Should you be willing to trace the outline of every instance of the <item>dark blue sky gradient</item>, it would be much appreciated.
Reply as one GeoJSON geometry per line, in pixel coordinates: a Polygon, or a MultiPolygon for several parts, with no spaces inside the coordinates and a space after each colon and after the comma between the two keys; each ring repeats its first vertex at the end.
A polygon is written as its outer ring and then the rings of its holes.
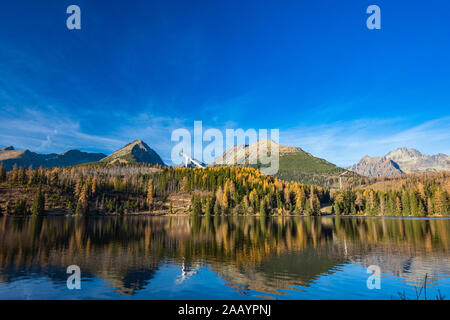
{"type": "Polygon", "coordinates": [[[281,143],[296,145],[341,165],[350,164],[365,154],[380,155],[395,147],[415,147],[426,153],[449,152],[450,62],[450,1],[365,1],[361,0],[325,1],[171,1],[42,0],[38,1],[2,1],[0,12],[0,110],[1,123],[0,145],[10,144],[44,152],[61,152],[69,148],[108,152],[134,138],[143,138],[167,159],[170,153],[170,131],[177,126],[192,127],[194,120],[203,120],[205,126],[223,128],[281,128],[281,143]],[[80,5],[82,13],[82,30],[70,32],[66,27],[66,7],[71,4],[80,5]],[[366,8],[371,4],[380,5],[382,14],[382,29],[371,31],[366,28],[366,8]],[[16,131],[11,125],[13,119],[25,126],[16,131]],[[337,150],[337,141],[348,141],[337,150]],[[62,135],[65,126],[72,128],[62,135]],[[325,131],[327,136],[316,140],[325,131]]]}

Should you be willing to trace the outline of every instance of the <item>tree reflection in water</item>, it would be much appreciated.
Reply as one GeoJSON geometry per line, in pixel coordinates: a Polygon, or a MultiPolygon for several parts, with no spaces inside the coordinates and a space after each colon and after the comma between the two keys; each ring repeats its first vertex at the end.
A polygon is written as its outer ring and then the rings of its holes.
{"type": "Polygon", "coordinates": [[[411,219],[328,217],[252,217],[220,216],[191,218],[187,217],[121,217],[86,218],[80,217],[0,217],[0,282],[8,283],[24,277],[45,276],[55,283],[66,282],[66,267],[73,264],[81,266],[84,277],[97,277],[109,282],[115,291],[125,294],[132,294],[151,285],[151,281],[160,266],[169,262],[180,266],[181,271],[176,284],[181,283],[206,265],[237,290],[254,290],[266,293],[281,294],[280,290],[307,287],[321,275],[333,272],[351,260],[364,265],[377,264],[382,267],[383,272],[403,277],[413,282],[418,281],[427,273],[432,285],[435,274],[449,274],[448,265],[450,219],[411,219]],[[428,261],[441,261],[435,265],[428,261]]]}

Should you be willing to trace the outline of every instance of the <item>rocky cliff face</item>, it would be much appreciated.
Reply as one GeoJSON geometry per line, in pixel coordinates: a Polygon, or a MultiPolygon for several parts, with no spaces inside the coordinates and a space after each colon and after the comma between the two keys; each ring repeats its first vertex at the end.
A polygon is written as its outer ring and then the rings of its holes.
{"type": "Polygon", "coordinates": [[[435,155],[427,156],[429,155],[424,155],[417,150],[404,148],[400,148],[395,151],[388,153],[385,157],[394,161],[400,166],[405,173],[422,172],[429,172],[450,171],[450,156],[440,153],[435,155]]]}
{"type": "Polygon", "coordinates": [[[360,162],[347,168],[348,169],[362,175],[370,177],[374,177],[395,175],[405,173],[431,172],[450,171],[450,156],[441,153],[439,154],[430,156],[424,155],[415,149],[400,148],[395,151],[390,152],[382,157],[376,157],[372,158],[368,156],[363,157],[360,162]]]}
{"type": "Polygon", "coordinates": [[[368,156],[366,156],[361,159],[359,163],[351,166],[346,169],[357,173],[364,176],[373,177],[388,176],[393,175],[402,174],[403,172],[398,165],[398,164],[391,160],[383,157],[372,158],[368,156]]]}

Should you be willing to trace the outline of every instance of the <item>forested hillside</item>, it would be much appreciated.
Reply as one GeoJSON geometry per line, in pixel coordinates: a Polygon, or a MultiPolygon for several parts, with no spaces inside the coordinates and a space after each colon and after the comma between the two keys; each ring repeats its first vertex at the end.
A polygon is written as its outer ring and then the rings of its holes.
{"type": "Polygon", "coordinates": [[[258,161],[259,157],[260,147],[265,151],[270,150],[275,145],[279,151],[279,169],[275,177],[288,181],[297,181],[302,183],[328,187],[338,184],[340,174],[345,173],[351,176],[359,177],[358,174],[339,167],[331,163],[324,159],[316,157],[300,148],[290,146],[280,145],[271,140],[261,140],[249,145],[245,145],[235,146],[227,150],[219,157],[212,162],[212,165],[223,164],[231,166],[246,166],[259,169],[265,166],[258,161]]]}
{"type": "Polygon", "coordinates": [[[432,216],[445,216],[450,214],[450,173],[446,172],[431,174],[413,174],[382,178],[355,178],[353,187],[344,186],[342,190],[334,191],[331,199],[329,189],[292,181],[288,182],[275,177],[262,175],[258,169],[243,167],[218,167],[203,169],[153,167],[147,164],[131,165],[111,165],[96,163],[67,168],[38,169],[14,167],[9,173],[0,165],[0,214],[17,215],[67,214],[90,215],[147,213],[148,214],[190,214],[197,215],[250,214],[266,215],[275,214],[287,215],[291,214],[320,215],[322,206],[333,204],[331,211],[338,215],[432,216]],[[176,201],[185,202],[185,206],[179,206],[176,201]]]}
{"type": "Polygon", "coordinates": [[[358,214],[377,215],[400,216],[445,216],[450,215],[450,172],[442,172],[440,173],[432,173],[412,174],[397,176],[377,178],[365,179],[360,182],[364,183],[358,187],[337,192],[334,196],[333,212],[336,214],[358,214]]]}
{"type": "Polygon", "coordinates": [[[244,214],[301,213],[307,215],[320,215],[321,204],[330,202],[328,189],[301,184],[297,182],[286,182],[269,176],[261,175],[259,171],[253,168],[231,167],[219,167],[204,169],[176,168],[156,168],[145,164],[135,165],[109,166],[105,164],[91,164],[69,168],[37,169],[15,168],[8,173],[2,168],[0,178],[0,207],[3,214],[43,214],[48,210],[63,213],[86,215],[91,214],[124,214],[138,212],[150,213],[156,210],[166,210],[166,214],[172,212],[171,196],[178,193],[189,194],[191,198],[190,210],[192,214],[244,214]]]}

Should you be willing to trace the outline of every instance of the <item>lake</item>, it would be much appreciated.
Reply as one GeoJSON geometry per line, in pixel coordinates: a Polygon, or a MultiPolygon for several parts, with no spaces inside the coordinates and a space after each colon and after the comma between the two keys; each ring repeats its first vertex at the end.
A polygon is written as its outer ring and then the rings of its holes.
{"type": "MultiPolygon", "coordinates": [[[[364,217],[247,217],[216,216],[210,218],[130,216],[113,217],[0,217],[0,299],[405,299],[415,299],[426,281],[427,299],[450,298],[450,219],[427,219],[364,217]],[[79,266],[81,271],[81,289],[69,290],[67,286],[67,267],[71,265],[79,266]],[[367,282],[369,276],[367,266],[378,266],[381,273],[379,288],[368,289],[367,282]]],[[[425,298],[423,289],[420,298],[425,298]]]]}

